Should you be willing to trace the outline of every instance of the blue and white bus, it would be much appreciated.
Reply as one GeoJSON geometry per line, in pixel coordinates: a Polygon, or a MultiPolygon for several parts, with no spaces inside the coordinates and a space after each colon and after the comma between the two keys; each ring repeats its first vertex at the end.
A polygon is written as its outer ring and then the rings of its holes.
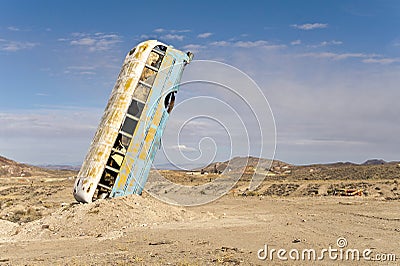
{"type": "Polygon", "coordinates": [[[179,85],[184,68],[192,59],[193,55],[189,52],[185,53],[155,40],[151,40],[140,43],[127,54],[122,68],[88,152],[76,179],[74,189],[74,196],[77,201],[88,203],[100,198],[115,197],[131,194],[141,194],[145,184],[156,153],[161,143],[161,139],[166,123],[175,101],[175,94],[179,89],[179,85]]]}

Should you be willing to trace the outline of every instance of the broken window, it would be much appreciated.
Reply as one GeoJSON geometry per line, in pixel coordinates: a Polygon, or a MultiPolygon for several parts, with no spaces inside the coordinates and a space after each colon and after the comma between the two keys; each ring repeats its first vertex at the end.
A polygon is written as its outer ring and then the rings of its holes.
{"type": "Polygon", "coordinates": [[[148,60],[147,60],[146,64],[157,69],[159,69],[161,65],[162,60],[164,56],[156,52],[152,51],[149,56],[148,60]]]}
{"type": "Polygon", "coordinates": [[[167,49],[167,47],[163,45],[158,45],[154,47],[153,50],[154,51],[163,55],[163,53],[164,55],[167,49]]]}
{"type": "Polygon", "coordinates": [[[147,67],[145,67],[140,78],[140,82],[141,81],[151,86],[152,85],[153,85],[157,72],[147,67]]]}
{"type": "Polygon", "coordinates": [[[128,137],[119,133],[115,143],[113,147],[116,150],[124,154],[125,154],[127,149],[128,149],[131,139],[131,138],[128,137]]]}
{"type": "Polygon", "coordinates": [[[115,182],[116,178],[118,175],[118,173],[114,171],[107,169],[105,169],[99,182],[95,193],[94,195],[94,199],[103,199],[107,197],[110,193],[115,182]]]}
{"type": "Polygon", "coordinates": [[[135,129],[137,124],[137,120],[132,119],[128,117],[126,117],[123,125],[121,129],[121,131],[122,131],[131,135],[133,135],[135,129]]]}
{"type": "Polygon", "coordinates": [[[140,116],[143,110],[144,106],[144,104],[135,100],[132,100],[131,105],[130,105],[128,110],[128,114],[132,115],[138,118],[140,118],[140,116]]]}
{"type": "Polygon", "coordinates": [[[150,92],[150,87],[144,85],[139,83],[134,92],[133,95],[134,98],[144,103],[147,101],[148,96],[150,92]]]}

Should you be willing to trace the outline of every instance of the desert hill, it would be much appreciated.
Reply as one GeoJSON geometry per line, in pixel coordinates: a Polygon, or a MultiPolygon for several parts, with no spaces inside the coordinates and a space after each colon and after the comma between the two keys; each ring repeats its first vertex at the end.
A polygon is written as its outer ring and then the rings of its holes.
{"type": "Polygon", "coordinates": [[[386,164],[387,162],[381,159],[370,159],[366,161],[362,164],[365,165],[379,165],[386,164]]]}
{"type": "MultiPolygon", "coordinates": [[[[287,167],[291,165],[290,164],[277,160],[273,160],[248,156],[250,157],[235,157],[229,160],[222,162],[214,162],[203,168],[203,171],[210,173],[214,173],[215,169],[219,172],[224,172],[225,173],[233,171],[234,172],[243,172],[244,167],[251,168],[255,168],[267,171],[271,168],[287,167]]],[[[201,170],[200,168],[195,170],[201,170]]]]}
{"type": "MultiPolygon", "coordinates": [[[[43,176],[56,176],[58,175],[58,171],[53,171],[56,169],[48,169],[36,166],[20,163],[10,159],[0,156],[0,178],[13,177],[20,177],[43,176]]],[[[67,170],[74,170],[72,169],[64,169],[67,170]]]]}
{"type": "Polygon", "coordinates": [[[51,213],[60,207],[61,202],[70,202],[72,199],[71,194],[72,189],[71,185],[77,173],[76,171],[60,170],[51,170],[20,163],[0,156],[0,219],[3,219],[14,222],[27,222],[38,219],[51,213]]]}

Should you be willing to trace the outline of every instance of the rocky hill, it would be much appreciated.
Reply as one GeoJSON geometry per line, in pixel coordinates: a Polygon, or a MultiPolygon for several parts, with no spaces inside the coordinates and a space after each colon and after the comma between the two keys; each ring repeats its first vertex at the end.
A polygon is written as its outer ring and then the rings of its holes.
{"type": "Polygon", "coordinates": [[[248,156],[250,157],[235,157],[229,160],[222,162],[217,162],[209,164],[208,166],[202,169],[196,169],[201,170],[208,173],[223,173],[227,174],[229,172],[242,172],[248,170],[254,170],[260,172],[276,171],[280,172],[281,170],[285,170],[289,169],[291,165],[282,161],[276,160],[271,161],[270,159],[259,158],[248,156]]]}
{"type": "Polygon", "coordinates": [[[22,177],[26,176],[27,177],[32,175],[31,172],[37,170],[37,167],[27,165],[19,163],[1,156],[0,157],[0,177],[22,177]]]}
{"type": "Polygon", "coordinates": [[[387,162],[381,159],[371,159],[366,161],[362,164],[365,165],[382,165],[387,163],[387,162]]]}

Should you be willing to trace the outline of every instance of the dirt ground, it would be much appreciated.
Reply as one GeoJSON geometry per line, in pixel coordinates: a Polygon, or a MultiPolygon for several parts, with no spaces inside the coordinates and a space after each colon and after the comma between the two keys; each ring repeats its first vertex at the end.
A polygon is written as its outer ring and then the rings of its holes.
{"type": "MultiPolygon", "coordinates": [[[[216,201],[196,207],[179,207],[166,204],[145,193],[141,196],[131,196],[97,201],[90,204],[76,204],[72,196],[73,178],[74,172],[66,171],[43,176],[15,177],[1,177],[0,200],[0,264],[7,265],[273,265],[304,265],[375,264],[379,262],[365,260],[362,254],[367,248],[372,251],[365,257],[386,259],[384,265],[400,265],[400,206],[397,178],[344,179],[276,177],[267,178],[257,191],[246,191],[246,182],[242,181],[228,194],[216,201]],[[361,196],[340,196],[331,192],[336,188],[362,188],[364,192],[361,196]],[[328,253],[320,260],[322,250],[328,248],[342,250],[342,258],[331,259],[328,253]],[[357,249],[360,253],[360,260],[346,260],[346,251],[357,249]],[[302,251],[311,249],[316,250],[316,259],[309,261],[307,256],[302,260],[302,251]],[[286,257],[288,262],[279,258],[277,252],[270,254],[272,249],[287,251],[280,257],[286,257]],[[268,254],[264,261],[258,258],[265,255],[265,246],[268,254]],[[296,249],[299,253],[299,259],[294,261],[296,249]],[[346,242],[346,246],[337,246],[346,242]]],[[[211,176],[197,177],[210,180],[211,176]]],[[[184,178],[188,175],[175,174],[184,178]]],[[[194,180],[185,181],[200,183],[194,180]]]]}

